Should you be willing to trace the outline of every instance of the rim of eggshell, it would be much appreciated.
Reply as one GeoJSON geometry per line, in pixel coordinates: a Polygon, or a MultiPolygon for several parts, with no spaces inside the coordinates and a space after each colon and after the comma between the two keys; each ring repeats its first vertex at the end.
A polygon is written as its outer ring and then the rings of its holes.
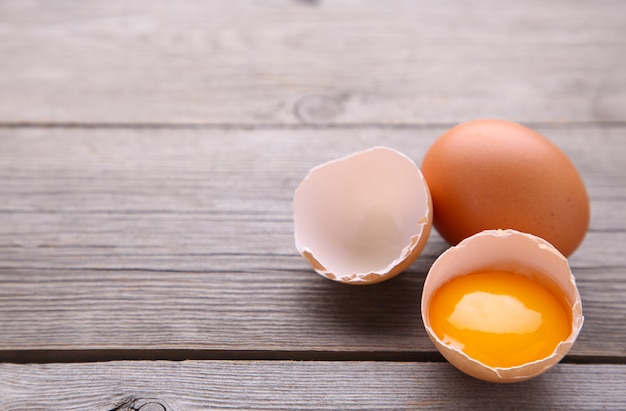
{"type": "MultiPolygon", "coordinates": [[[[361,285],[377,283],[389,279],[406,270],[419,255],[427,242],[432,226],[433,215],[432,210],[432,199],[425,179],[415,162],[406,155],[392,148],[384,146],[375,146],[370,148],[349,154],[339,158],[325,162],[310,169],[295,191],[293,203],[294,209],[294,236],[297,250],[308,262],[317,273],[331,280],[349,284],[361,285]],[[297,201],[299,196],[307,187],[316,174],[329,167],[349,161],[360,156],[372,155],[377,153],[393,154],[396,160],[400,159],[404,162],[406,167],[413,171],[415,180],[414,188],[419,194],[420,204],[415,204],[414,213],[420,217],[416,219],[416,229],[394,258],[383,268],[360,272],[336,273],[334,269],[326,266],[332,266],[319,257],[306,240],[302,238],[301,231],[298,226],[297,215],[299,211],[297,201]]],[[[402,172],[399,177],[406,179],[409,173],[402,172]]],[[[407,191],[411,185],[403,185],[401,191],[407,191]]]]}
{"type": "Polygon", "coordinates": [[[486,230],[469,237],[442,253],[433,264],[425,280],[421,304],[422,317],[427,333],[440,352],[450,363],[471,376],[487,381],[504,383],[523,381],[534,377],[548,370],[555,365],[567,354],[581,330],[584,320],[580,295],[567,260],[557,249],[544,239],[530,234],[510,229],[506,230],[486,230]],[[433,292],[446,282],[452,279],[482,269],[495,269],[510,270],[533,277],[553,291],[558,288],[571,309],[572,331],[567,339],[559,343],[551,355],[539,360],[513,367],[490,367],[470,357],[459,349],[447,345],[440,340],[430,326],[429,313],[429,305],[433,292]],[[533,258],[523,260],[520,256],[525,251],[533,253],[533,258]],[[552,284],[547,283],[540,273],[547,277],[552,284]]]}

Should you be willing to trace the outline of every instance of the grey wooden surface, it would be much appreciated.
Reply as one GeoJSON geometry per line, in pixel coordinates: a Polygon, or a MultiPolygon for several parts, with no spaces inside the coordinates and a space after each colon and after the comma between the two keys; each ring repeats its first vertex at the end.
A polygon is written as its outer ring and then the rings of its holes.
{"type": "Polygon", "coordinates": [[[261,3],[248,0],[164,2],[155,3],[148,0],[37,1],[3,0],[0,4],[0,75],[0,121],[15,123],[161,123],[259,125],[312,123],[393,124],[453,123],[485,116],[537,122],[623,122],[626,76],[623,68],[626,6],[622,0],[580,1],[456,1],[436,2],[399,0],[385,1],[268,0],[261,3]]]}
{"type": "Polygon", "coordinates": [[[274,410],[278,408],[293,410],[321,409],[376,410],[419,409],[480,409],[491,410],[514,409],[624,409],[625,396],[626,367],[615,365],[584,365],[560,364],[549,373],[525,383],[510,385],[492,384],[477,380],[460,373],[447,363],[358,362],[274,361],[190,361],[174,364],[161,361],[122,361],[111,363],[55,364],[37,364],[29,367],[7,364],[3,366],[6,384],[4,392],[6,407],[10,409],[43,409],[120,410],[137,409],[146,404],[160,404],[169,409],[255,409],[274,410]],[[54,386],[54,390],[41,392],[41,388],[54,386]]]}
{"type": "Polygon", "coordinates": [[[618,1],[586,2],[373,2],[335,1],[204,2],[92,1],[26,2],[0,0],[0,222],[0,410],[83,409],[111,410],[152,409],[185,410],[214,409],[403,409],[427,408],[626,409],[626,212],[626,3],[618,1]],[[435,137],[458,121],[495,116],[521,122],[543,133],[565,151],[580,170],[592,200],[592,222],[585,241],[569,260],[581,292],[586,320],[581,335],[562,365],[533,381],[505,386],[482,383],[463,375],[444,362],[424,333],[419,310],[422,283],[431,264],[448,245],[434,232],[421,257],[407,271],[389,282],[363,287],[341,285],[317,276],[297,253],[293,244],[291,199],[295,188],[311,166],[376,144],[397,148],[419,163],[435,137]]]}

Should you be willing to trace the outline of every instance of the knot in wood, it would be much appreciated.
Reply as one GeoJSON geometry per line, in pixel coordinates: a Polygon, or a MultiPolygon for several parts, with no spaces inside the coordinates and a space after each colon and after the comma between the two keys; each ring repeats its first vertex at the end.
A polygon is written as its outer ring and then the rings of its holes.
{"type": "Polygon", "coordinates": [[[166,409],[162,404],[155,402],[151,402],[143,405],[137,410],[140,411],[166,411],[166,409]]]}
{"type": "Polygon", "coordinates": [[[344,104],[338,99],[334,97],[321,95],[311,95],[302,98],[295,103],[294,108],[294,114],[302,123],[316,123],[325,122],[333,119],[344,112],[344,104]]]}
{"type": "Polygon", "coordinates": [[[123,399],[121,403],[117,407],[110,410],[111,411],[168,411],[168,407],[157,400],[152,398],[148,399],[142,399],[132,396],[123,399]]]}

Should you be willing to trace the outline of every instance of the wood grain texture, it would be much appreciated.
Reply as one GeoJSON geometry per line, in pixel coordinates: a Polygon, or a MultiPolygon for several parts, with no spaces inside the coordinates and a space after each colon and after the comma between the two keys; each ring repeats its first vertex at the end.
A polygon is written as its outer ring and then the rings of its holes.
{"type": "Polygon", "coordinates": [[[0,410],[190,411],[209,409],[623,409],[626,402],[626,261],[623,250],[626,230],[626,1],[501,1],[491,0],[433,2],[394,0],[384,2],[343,0],[191,1],[106,0],[80,1],[2,0],[0,8],[0,410]],[[364,288],[337,284],[316,275],[294,249],[291,202],[294,190],[311,166],[375,145],[386,145],[402,151],[419,163],[427,148],[443,130],[461,121],[483,117],[512,119],[537,128],[567,152],[581,172],[592,200],[592,222],[586,239],[570,260],[582,297],[586,324],[570,354],[550,372],[528,382],[506,386],[483,383],[458,372],[437,354],[422,328],[419,306],[424,278],[431,264],[448,245],[434,232],[423,254],[407,272],[390,281],[364,288]]]}
{"type": "Polygon", "coordinates": [[[460,408],[492,410],[511,409],[530,410],[561,409],[576,410],[599,409],[621,409],[626,402],[626,365],[577,365],[561,364],[542,376],[527,382],[508,385],[489,384],[466,376],[445,363],[333,362],[192,361],[178,362],[159,362],[115,362],[90,364],[0,365],[0,407],[6,411],[49,410],[107,410],[130,411],[146,404],[159,404],[166,410],[217,410],[221,409],[272,410],[347,410],[456,409],[460,408]]]}
{"type": "Polygon", "coordinates": [[[536,122],[625,122],[626,114],[626,3],[620,0],[588,1],[520,1],[513,4],[495,0],[431,2],[398,0],[382,2],[272,0],[260,3],[240,0],[226,2],[123,0],[74,1],[68,0],[54,2],[10,0],[0,3],[0,90],[0,123],[39,123],[296,124],[300,123],[387,124],[454,123],[479,117],[497,117],[536,122]]]}
{"type": "MultiPolygon", "coordinates": [[[[148,129],[0,128],[0,350],[13,359],[20,354],[11,350],[180,350],[397,353],[434,352],[421,323],[419,304],[424,276],[435,258],[448,246],[434,233],[422,256],[406,273],[391,281],[369,287],[351,287],[331,282],[313,273],[296,251],[293,243],[291,199],[295,188],[311,166],[379,143],[394,147],[420,162],[425,150],[444,128],[338,128],[314,129],[148,129]]],[[[570,155],[585,179],[592,199],[593,221],[585,242],[570,260],[580,288],[587,322],[571,354],[614,357],[625,355],[626,267],[621,246],[626,238],[625,193],[626,128],[583,127],[539,129],[570,155]]]]}

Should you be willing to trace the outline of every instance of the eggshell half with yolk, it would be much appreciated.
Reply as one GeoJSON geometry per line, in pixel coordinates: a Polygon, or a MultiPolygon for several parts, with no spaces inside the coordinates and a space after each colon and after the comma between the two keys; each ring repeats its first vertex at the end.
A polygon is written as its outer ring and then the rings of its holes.
{"type": "Polygon", "coordinates": [[[432,266],[425,281],[421,302],[422,318],[427,332],[436,347],[447,360],[458,369],[473,377],[490,382],[508,383],[522,381],[535,377],[548,370],[559,362],[570,349],[582,328],[583,322],[581,299],[567,260],[558,250],[545,240],[533,235],[512,230],[487,230],[470,237],[442,253],[432,266]],[[430,311],[432,298],[436,291],[446,283],[457,277],[475,272],[496,270],[511,272],[526,276],[552,292],[555,296],[560,298],[571,312],[571,334],[557,345],[551,355],[513,367],[497,367],[489,366],[467,355],[462,349],[439,338],[431,326],[430,311]]]}

